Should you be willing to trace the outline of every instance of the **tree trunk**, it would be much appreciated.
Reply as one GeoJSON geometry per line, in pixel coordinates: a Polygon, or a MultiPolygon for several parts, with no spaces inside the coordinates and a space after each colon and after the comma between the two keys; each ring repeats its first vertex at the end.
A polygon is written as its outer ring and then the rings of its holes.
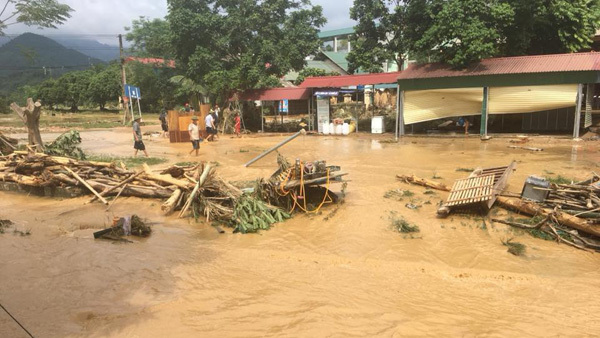
{"type": "MultiPolygon", "coordinates": [[[[553,212],[551,211],[553,210],[545,209],[534,203],[515,198],[511,198],[499,196],[496,201],[503,207],[521,212],[530,216],[541,215],[546,216],[553,212]]],[[[564,225],[594,236],[600,237],[600,228],[589,225],[586,220],[568,214],[560,211],[557,211],[555,215],[557,220],[564,225]]]]}
{"type": "Polygon", "coordinates": [[[39,150],[43,150],[44,148],[40,133],[39,127],[39,123],[41,112],[41,104],[39,100],[34,103],[32,98],[28,98],[27,102],[27,106],[23,107],[19,107],[14,101],[10,106],[13,111],[22,119],[26,126],[28,131],[28,137],[29,145],[36,146],[39,150]]]}

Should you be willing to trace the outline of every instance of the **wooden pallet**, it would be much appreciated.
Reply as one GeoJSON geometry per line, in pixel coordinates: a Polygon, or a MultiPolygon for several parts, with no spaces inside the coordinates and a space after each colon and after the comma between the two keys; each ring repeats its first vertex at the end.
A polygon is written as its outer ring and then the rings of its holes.
{"type": "Polygon", "coordinates": [[[446,202],[438,211],[438,215],[443,216],[447,216],[452,209],[459,209],[479,207],[489,210],[495,202],[498,194],[502,192],[506,187],[509,178],[516,167],[516,162],[513,161],[510,165],[483,169],[479,168],[473,171],[468,178],[456,180],[446,202]]]}
{"type": "Polygon", "coordinates": [[[487,174],[468,178],[455,181],[445,206],[450,207],[454,207],[489,201],[493,197],[493,193],[495,174],[487,174]]]}

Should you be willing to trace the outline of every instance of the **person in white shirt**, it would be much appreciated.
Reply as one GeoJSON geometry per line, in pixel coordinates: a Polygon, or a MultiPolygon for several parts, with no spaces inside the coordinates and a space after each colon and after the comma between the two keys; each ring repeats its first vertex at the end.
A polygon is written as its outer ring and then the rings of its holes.
{"type": "Polygon", "coordinates": [[[211,115],[213,114],[208,114],[205,119],[206,131],[208,135],[207,137],[207,141],[212,141],[214,140],[214,136],[216,132],[216,129],[214,123],[214,117],[211,115]]]}
{"type": "Polygon", "coordinates": [[[188,125],[188,130],[193,148],[190,152],[190,156],[195,150],[195,156],[198,156],[198,154],[200,146],[200,140],[201,142],[199,128],[197,124],[198,118],[197,116],[192,116],[192,120],[189,126],[188,125]]]}

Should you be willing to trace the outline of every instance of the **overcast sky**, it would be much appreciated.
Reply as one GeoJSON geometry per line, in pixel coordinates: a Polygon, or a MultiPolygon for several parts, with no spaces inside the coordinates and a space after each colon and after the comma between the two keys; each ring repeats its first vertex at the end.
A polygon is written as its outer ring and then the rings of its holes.
{"type": "MultiPolygon", "coordinates": [[[[47,35],[60,34],[95,35],[116,35],[120,33],[125,33],[124,27],[130,26],[132,21],[140,16],[145,16],[151,18],[164,18],[167,13],[167,0],[136,0],[132,1],[114,0],[61,0],[60,2],[67,4],[73,8],[72,16],[65,24],[54,30],[46,29],[42,30],[22,25],[12,25],[5,32],[10,35],[28,32],[47,35]]],[[[353,0],[312,0],[313,4],[322,6],[326,17],[328,21],[323,30],[343,28],[352,26],[353,22],[349,17],[349,9],[352,4],[353,0]]],[[[107,43],[116,42],[116,38],[103,37],[101,42],[107,43]]]]}

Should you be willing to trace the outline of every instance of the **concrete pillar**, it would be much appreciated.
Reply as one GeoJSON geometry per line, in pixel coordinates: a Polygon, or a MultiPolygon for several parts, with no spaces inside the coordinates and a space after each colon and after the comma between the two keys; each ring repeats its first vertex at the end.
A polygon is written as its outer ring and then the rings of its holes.
{"type": "Polygon", "coordinates": [[[483,98],[481,116],[480,133],[480,137],[482,138],[486,138],[487,136],[488,121],[489,115],[489,87],[484,87],[483,90],[483,98]]]}
{"type": "Polygon", "coordinates": [[[350,37],[349,35],[347,39],[348,53],[351,52],[351,46],[350,37]]]}
{"type": "Polygon", "coordinates": [[[396,128],[395,139],[398,140],[399,136],[404,136],[405,132],[404,125],[404,120],[403,116],[404,108],[404,91],[400,91],[400,87],[398,85],[397,88],[397,93],[396,116],[396,128]]]}
{"type": "Polygon", "coordinates": [[[337,37],[334,37],[334,52],[338,52],[338,41],[337,37]]]}
{"type": "Polygon", "coordinates": [[[574,126],[573,137],[574,139],[578,139],[580,135],[579,134],[581,119],[581,113],[582,95],[583,86],[582,84],[578,84],[577,91],[576,106],[574,122],[574,126]]]}

